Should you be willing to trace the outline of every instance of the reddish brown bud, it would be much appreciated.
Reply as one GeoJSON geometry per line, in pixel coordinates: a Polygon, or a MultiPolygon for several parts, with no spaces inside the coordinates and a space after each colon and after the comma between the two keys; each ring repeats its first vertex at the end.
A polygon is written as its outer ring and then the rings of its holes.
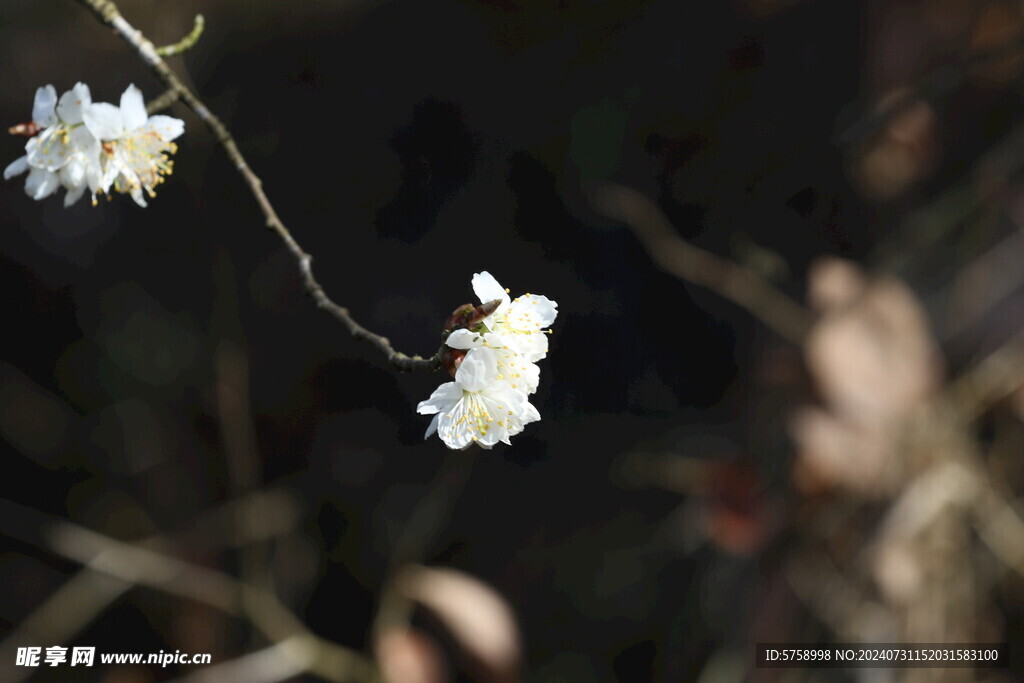
{"type": "Polygon", "coordinates": [[[473,304],[466,304],[457,307],[445,321],[443,330],[443,335],[445,339],[450,332],[456,329],[466,327],[466,322],[472,315],[475,308],[473,304]]]}
{"type": "Polygon", "coordinates": [[[467,353],[467,350],[455,349],[445,346],[441,353],[441,362],[452,378],[454,379],[458,368],[467,353]]]}
{"type": "Polygon", "coordinates": [[[33,137],[41,131],[40,127],[34,121],[32,122],[24,123],[13,126],[8,129],[9,134],[29,138],[33,137]]]}
{"type": "Polygon", "coordinates": [[[484,319],[495,311],[501,303],[501,299],[496,299],[477,306],[470,304],[464,304],[455,309],[445,322],[444,333],[445,338],[454,330],[463,328],[472,329],[481,323],[484,319]]]}

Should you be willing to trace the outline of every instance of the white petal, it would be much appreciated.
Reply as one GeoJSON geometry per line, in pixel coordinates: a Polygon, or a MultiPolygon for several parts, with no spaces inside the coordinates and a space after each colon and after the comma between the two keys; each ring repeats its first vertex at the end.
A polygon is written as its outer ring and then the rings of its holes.
{"type": "Polygon", "coordinates": [[[539,385],[540,370],[539,366],[532,362],[523,362],[521,367],[522,383],[525,387],[528,394],[535,393],[539,385]]]}
{"type": "Polygon", "coordinates": [[[30,166],[38,168],[44,168],[50,171],[57,171],[67,163],[71,155],[72,151],[68,143],[70,139],[65,128],[61,126],[52,126],[30,140],[26,147],[27,154],[30,166]]]}
{"type": "Polygon", "coordinates": [[[462,388],[455,382],[449,382],[439,386],[431,395],[428,399],[419,403],[416,410],[420,414],[432,414],[451,411],[457,402],[462,398],[463,392],[462,388]]]}
{"type": "Polygon", "coordinates": [[[519,417],[523,425],[528,424],[536,421],[540,421],[541,419],[539,412],[534,405],[527,401],[524,404],[522,413],[519,417]]]}
{"type": "Polygon", "coordinates": [[[86,168],[84,163],[78,159],[74,159],[60,170],[59,175],[62,185],[69,190],[80,187],[84,187],[86,179],[86,168]]]}
{"type": "MultiPolygon", "coordinates": [[[[97,160],[97,163],[91,163],[86,166],[86,176],[87,184],[95,200],[95,193],[101,188],[102,174],[102,170],[97,160]]],[[[107,191],[109,186],[103,190],[107,191]]]]}
{"type": "Polygon", "coordinates": [[[57,118],[55,112],[55,108],[57,101],[57,96],[55,88],[51,85],[38,88],[36,92],[33,107],[32,121],[42,127],[48,127],[57,123],[57,118]]]}
{"type": "Polygon", "coordinates": [[[497,374],[497,363],[494,352],[490,349],[484,347],[469,349],[456,373],[455,380],[465,391],[474,392],[482,390],[495,382],[497,374]]]}
{"type": "Polygon", "coordinates": [[[120,167],[113,159],[107,159],[98,183],[98,189],[105,193],[109,194],[110,190],[120,173],[120,167]]]}
{"type": "Polygon", "coordinates": [[[549,327],[554,321],[557,315],[557,303],[542,295],[527,294],[517,298],[512,303],[508,310],[507,317],[510,321],[523,321],[522,325],[517,322],[513,323],[517,329],[525,329],[532,332],[549,327]]]}
{"type": "Polygon", "coordinates": [[[472,394],[467,394],[448,412],[438,414],[438,435],[449,448],[459,450],[467,448],[475,442],[478,432],[473,414],[474,409],[478,408],[480,398],[472,394]]]}
{"type": "Polygon", "coordinates": [[[26,180],[25,189],[26,193],[35,200],[40,200],[55,192],[60,185],[59,179],[57,174],[40,168],[32,168],[26,180]]]}
{"type": "Polygon", "coordinates": [[[91,95],[88,86],[79,82],[70,90],[66,92],[61,96],[56,108],[56,113],[62,122],[73,124],[82,122],[82,109],[91,103],[91,95]]]}
{"type": "Polygon", "coordinates": [[[142,187],[138,185],[133,185],[130,191],[130,195],[137,205],[143,208],[147,207],[147,204],[142,187]]]}
{"type": "Polygon", "coordinates": [[[86,126],[78,126],[73,129],[70,134],[70,142],[75,151],[88,160],[99,163],[98,157],[101,147],[99,142],[89,130],[86,126]]]}
{"type": "Polygon", "coordinates": [[[130,84],[126,89],[121,96],[120,105],[121,112],[123,119],[125,130],[130,131],[140,128],[146,124],[147,120],[147,115],[143,98],[141,91],[134,84],[130,84]]]}
{"type": "Polygon", "coordinates": [[[70,207],[78,201],[84,193],[86,188],[84,184],[73,189],[69,188],[65,196],[64,203],[64,207],[70,207]]]}
{"type": "Polygon", "coordinates": [[[99,140],[113,140],[122,136],[124,132],[124,127],[121,110],[110,103],[94,103],[82,109],[82,115],[86,128],[99,140]]]}
{"type": "Polygon", "coordinates": [[[184,130],[184,124],[183,120],[168,116],[162,115],[156,115],[149,118],[147,124],[147,128],[153,130],[161,136],[165,141],[172,141],[181,135],[184,130]]]}
{"type": "Polygon", "coordinates": [[[451,333],[444,344],[453,349],[469,349],[479,347],[484,345],[484,338],[480,333],[476,333],[466,329],[458,329],[451,333]]]}
{"type": "Polygon", "coordinates": [[[476,443],[484,449],[489,449],[501,441],[507,441],[507,430],[500,428],[493,428],[479,434],[476,443]]]}
{"type": "Polygon", "coordinates": [[[523,333],[514,333],[505,335],[510,347],[525,360],[534,363],[546,357],[548,349],[548,334],[541,332],[531,334],[523,333]]]}
{"type": "Polygon", "coordinates": [[[28,156],[22,156],[11,163],[5,168],[3,176],[6,179],[22,174],[29,168],[28,160],[28,156]]]}
{"type": "Polygon", "coordinates": [[[472,285],[474,292],[478,297],[482,304],[496,299],[500,299],[505,304],[510,300],[508,294],[505,290],[489,272],[485,271],[473,275],[472,281],[472,285]]]}
{"type": "Polygon", "coordinates": [[[449,448],[456,450],[463,450],[474,444],[473,436],[469,431],[465,430],[459,431],[454,429],[446,432],[439,428],[438,434],[449,448]]]}
{"type": "Polygon", "coordinates": [[[424,435],[424,439],[428,439],[431,435],[437,432],[440,414],[435,414],[430,423],[424,435]]]}

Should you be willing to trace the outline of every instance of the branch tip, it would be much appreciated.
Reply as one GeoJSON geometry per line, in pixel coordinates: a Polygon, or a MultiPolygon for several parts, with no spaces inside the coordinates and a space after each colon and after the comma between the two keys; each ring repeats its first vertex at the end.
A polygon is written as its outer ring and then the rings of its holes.
{"type": "Polygon", "coordinates": [[[162,57],[168,57],[183,53],[194,46],[202,34],[205,26],[205,20],[202,14],[196,14],[194,21],[194,26],[191,32],[175,44],[154,49],[156,54],[162,57]]]}

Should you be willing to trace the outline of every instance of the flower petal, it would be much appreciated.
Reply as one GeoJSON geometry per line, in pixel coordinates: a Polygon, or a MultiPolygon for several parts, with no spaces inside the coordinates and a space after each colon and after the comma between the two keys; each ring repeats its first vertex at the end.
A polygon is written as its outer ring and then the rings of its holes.
{"type": "Polygon", "coordinates": [[[473,275],[472,281],[472,285],[474,292],[483,304],[496,299],[502,300],[503,304],[507,304],[510,299],[508,294],[505,290],[489,272],[484,271],[473,275]]]}
{"type": "Polygon", "coordinates": [[[546,333],[540,332],[531,334],[521,333],[510,333],[502,336],[508,340],[508,346],[518,354],[525,360],[534,363],[546,357],[548,348],[548,337],[546,333]]]}
{"type": "Polygon", "coordinates": [[[97,159],[96,163],[87,164],[86,169],[86,182],[95,200],[95,194],[100,188],[102,177],[102,169],[97,159]]]}
{"type": "Polygon", "coordinates": [[[482,334],[473,332],[467,329],[458,329],[451,333],[444,344],[453,349],[470,349],[483,346],[485,342],[482,334]]]}
{"type": "Polygon", "coordinates": [[[441,412],[450,412],[458,401],[462,398],[463,392],[462,388],[455,382],[449,382],[439,386],[431,395],[428,399],[420,402],[417,407],[418,414],[435,414],[441,412]]]}
{"type": "Polygon", "coordinates": [[[97,140],[113,140],[122,136],[125,130],[121,111],[118,107],[108,103],[95,103],[83,108],[82,116],[84,124],[97,140]]]}
{"type": "Polygon", "coordinates": [[[478,394],[465,392],[460,400],[447,412],[439,413],[438,426],[438,435],[449,448],[460,450],[468,447],[477,441],[486,429],[486,409],[482,397],[478,394]]]}
{"type": "Polygon", "coordinates": [[[67,163],[72,153],[66,128],[62,126],[54,126],[44,130],[25,145],[30,166],[37,168],[43,168],[49,171],[57,171],[67,163]]]}
{"type": "Polygon", "coordinates": [[[143,208],[147,207],[143,190],[141,185],[133,184],[130,189],[130,195],[137,205],[143,208]]]}
{"type": "Polygon", "coordinates": [[[528,401],[526,401],[523,406],[523,411],[520,417],[520,419],[523,425],[537,421],[541,421],[541,417],[539,412],[533,404],[528,401]]]}
{"type": "Polygon", "coordinates": [[[554,321],[557,315],[557,303],[542,295],[526,294],[515,299],[511,304],[508,311],[508,317],[510,324],[514,321],[514,327],[532,332],[549,327],[554,321]]]}
{"type": "Polygon", "coordinates": [[[60,180],[63,186],[69,190],[80,187],[84,187],[86,179],[86,167],[82,160],[77,158],[73,159],[59,171],[60,180]]]}
{"type": "Polygon", "coordinates": [[[58,176],[56,173],[40,168],[32,168],[26,180],[25,189],[26,193],[35,200],[40,200],[52,194],[56,191],[60,184],[58,176]]]}
{"type": "Polygon", "coordinates": [[[65,208],[69,207],[78,202],[78,201],[84,193],[86,188],[84,184],[73,188],[69,188],[66,193],[64,203],[65,208]]]}
{"type": "Polygon", "coordinates": [[[75,151],[85,159],[92,163],[99,164],[99,156],[101,147],[99,142],[86,126],[77,126],[70,131],[70,142],[75,151]]]}
{"type": "Polygon", "coordinates": [[[183,120],[168,116],[162,115],[156,115],[149,118],[147,124],[147,128],[151,129],[161,136],[165,141],[172,141],[181,135],[184,130],[184,124],[183,120]]]}
{"type": "Polygon", "coordinates": [[[5,180],[23,173],[29,169],[28,156],[23,156],[10,163],[5,169],[3,175],[5,180]]]}
{"type": "Polygon", "coordinates": [[[140,128],[146,124],[148,119],[142,94],[140,90],[133,84],[130,84],[123,93],[120,100],[120,108],[123,119],[125,130],[130,131],[140,128]]]}
{"type": "Polygon", "coordinates": [[[428,439],[431,435],[437,432],[438,425],[440,417],[440,413],[434,415],[424,435],[424,439],[428,439]]]}
{"type": "Polygon", "coordinates": [[[42,127],[47,127],[57,124],[57,119],[55,109],[57,101],[57,96],[55,88],[51,85],[38,88],[35,95],[32,118],[33,122],[42,127]]]}
{"type": "Polygon", "coordinates": [[[79,81],[73,88],[62,95],[56,107],[56,112],[61,121],[71,124],[82,123],[82,112],[83,108],[91,104],[91,95],[88,86],[79,81]]]}
{"type": "Polygon", "coordinates": [[[494,352],[490,349],[484,347],[469,349],[456,373],[455,380],[466,392],[478,392],[492,384],[496,381],[497,371],[497,363],[494,352]]]}

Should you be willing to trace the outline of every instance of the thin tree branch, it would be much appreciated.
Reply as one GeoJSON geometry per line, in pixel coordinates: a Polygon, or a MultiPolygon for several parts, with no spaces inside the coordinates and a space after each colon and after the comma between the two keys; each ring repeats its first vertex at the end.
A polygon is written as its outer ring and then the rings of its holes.
{"type": "Polygon", "coordinates": [[[161,95],[146,104],[146,111],[150,116],[166,109],[180,99],[180,93],[174,89],[167,89],[161,95]]]}
{"type": "Polygon", "coordinates": [[[440,368],[440,350],[427,360],[418,355],[410,356],[396,350],[386,337],[373,333],[354,320],[348,309],[331,300],[313,274],[311,265],[312,256],[303,250],[278,215],[263,189],[261,180],[252,170],[242,154],[229,130],[179,78],[167,65],[157,51],[152,42],[125,20],[114,3],[109,0],[76,0],[101,21],[109,26],[138,53],[164,85],[179,94],[182,101],[205,123],[245,181],[265,217],[266,225],[280,237],[297,261],[303,285],[318,307],[327,312],[343,324],[355,339],[368,342],[382,353],[393,368],[401,371],[424,370],[435,371],[440,368]]]}
{"type": "MultiPolygon", "coordinates": [[[[292,531],[298,520],[299,513],[296,501],[283,491],[265,490],[226,502],[213,510],[203,513],[187,532],[171,536],[155,535],[135,542],[136,546],[154,549],[165,548],[170,544],[176,547],[187,547],[193,554],[224,547],[241,547],[292,531]],[[273,511],[262,518],[265,523],[257,526],[253,521],[252,510],[273,511]],[[244,520],[248,523],[239,528],[238,520],[244,520]]],[[[88,566],[84,567],[50,595],[0,642],[0,661],[12,656],[18,644],[43,641],[55,645],[67,643],[118,598],[131,590],[137,584],[116,578],[88,566]]],[[[11,677],[10,683],[26,680],[32,671],[26,668],[22,677],[11,677]]],[[[0,501],[0,510],[5,503],[0,501]]]]}
{"type": "Polygon", "coordinates": [[[289,643],[286,652],[296,665],[323,678],[340,683],[380,683],[380,676],[375,666],[367,657],[353,650],[315,635],[271,593],[218,571],[187,562],[147,547],[120,541],[61,519],[56,518],[9,501],[0,501],[0,529],[9,536],[34,544],[36,536],[41,536],[48,550],[126,584],[126,589],[136,584],[202,603],[234,616],[247,617],[271,643],[289,643]]]}
{"type": "Polygon", "coordinates": [[[179,679],[175,679],[177,683],[271,683],[292,679],[307,671],[295,661],[292,652],[298,647],[302,647],[302,642],[290,639],[227,661],[204,667],[179,679]]]}
{"type": "Polygon", "coordinates": [[[175,44],[162,47],[156,49],[156,53],[162,57],[167,57],[180,54],[194,46],[202,34],[205,25],[205,21],[202,14],[196,14],[194,21],[194,26],[191,32],[175,44]]]}
{"type": "Polygon", "coordinates": [[[798,344],[802,343],[813,322],[812,314],[777,289],[766,280],[752,272],[693,245],[681,238],[666,216],[653,201],[638,191],[620,185],[606,184],[595,193],[592,202],[597,210],[608,217],[625,222],[660,269],[680,279],[706,287],[744,308],[785,339],[798,344]]]}
{"type": "Polygon", "coordinates": [[[1010,395],[1024,385],[1024,330],[1014,335],[1001,346],[980,361],[949,384],[946,389],[946,394],[951,404],[964,419],[973,419],[981,415],[994,404],[1010,395]]]}

